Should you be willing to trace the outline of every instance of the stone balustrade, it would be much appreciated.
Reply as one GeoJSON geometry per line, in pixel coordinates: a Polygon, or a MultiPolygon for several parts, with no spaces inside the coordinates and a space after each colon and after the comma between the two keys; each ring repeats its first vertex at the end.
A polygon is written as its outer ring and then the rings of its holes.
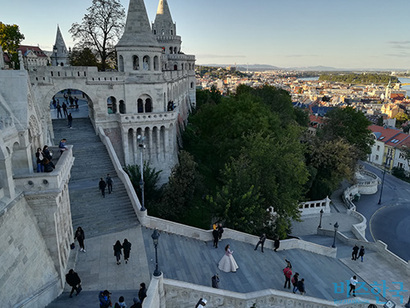
{"type": "Polygon", "coordinates": [[[138,121],[138,123],[144,122],[148,122],[152,125],[153,121],[164,122],[173,122],[177,119],[178,114],[175,110],[172,112],[164,112],[154,113],[156,112],[148,113],[144,113],[132,115],[126,114],[120,114],[120,121],[122,125],[129,123],[132,124],[138,121]]]}
{"type": "Polygon", "coordinates": [[[300,204],[299,207],[299,212],[300,210],[302,216],[310,215],[314,214],[317,215],[317,214],[322,208],[324,213],[330,213],[330,204],[331,200],[327,197],[326,198],[322,200],[305,202],[300,204]]]}

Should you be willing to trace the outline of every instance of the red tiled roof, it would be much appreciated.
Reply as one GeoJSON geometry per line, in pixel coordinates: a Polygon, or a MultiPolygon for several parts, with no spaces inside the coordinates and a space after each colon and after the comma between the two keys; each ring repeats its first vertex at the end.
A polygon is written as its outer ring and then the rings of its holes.
{"type": "Polygon", "coordinates": [[[402,141],[403,142],[407,137],[408,139],[409,135],[404,133],[399,133],[399,134],[395,136],[387,142],[386,141],[386,145],[392,146],[394,147],[398,147],[402,141]]]}
{"type": "Polygon", "coordinates": [[[387,128],[386,128],[382,126],[374,125],[370,125],[368,128],[374,133],[379,133],[381,134],[378,138],[377,140],[385,142],[386,141],[392,138],[392,137],[401,133],[401,131],[397,129],[387,128]]]}
{"type": "Polygon", "coordinates": [[[21,51],[23,55],[26,55],[28,51],[32,51],[39,57],[47,57],[44,53],[38,46],[21,45],[16,49],[21,51]]]}

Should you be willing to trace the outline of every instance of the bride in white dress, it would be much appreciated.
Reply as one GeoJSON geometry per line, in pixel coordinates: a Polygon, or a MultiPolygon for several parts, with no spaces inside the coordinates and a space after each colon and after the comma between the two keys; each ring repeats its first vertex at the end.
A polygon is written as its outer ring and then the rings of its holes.
{"type": "Polygon", "coordinates": [[[229,249],[230,247],[228,244],[225,248],[225,254],[220,261],[218,265],[218,267],[221,271],[228,272],[237,272],[235,271],[239,268],[232,254],[234,252],[229,249]]]}

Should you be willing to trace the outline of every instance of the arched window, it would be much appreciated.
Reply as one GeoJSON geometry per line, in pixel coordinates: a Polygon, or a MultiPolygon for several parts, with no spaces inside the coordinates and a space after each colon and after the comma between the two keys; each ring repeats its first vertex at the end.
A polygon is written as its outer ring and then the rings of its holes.
{"type": "Polygon", "coordinates": [[[121,114],[125,114],[126,112],[126,106],[124,101],[122,100],[120,100],[119,107],[119,111],[121,114]]]}
{"type": "Polygon", "coordinates": [[[150,70],[150,60],[149,56],[144,56],[143,59],[143,70],[148,71],[146,70],[150,70]]]}
{"type": "Polygon", "coordinates": [[[154,59],[154,69],[156,72],[159,68],[159,65],[158,56],[155,56],[154,59]]]}
{"type": "Polygon", "coordinates": [[[108,114],[115,114],[117,110],[117,105],[115,97],[111,96],[107,98],[107,110],[108,114]]]}
{"type": "Polygon", "coordinates": [[[171,47],[169,49],[171,55],[173,52],[173,48],[171,47]]]}
{"type": "Polygon", "coordinates": [[[177,47],[174,47],[174,53],[177,54],[177,47]]]}
{"type": "Polygon", "coordinates": [[[173,34],[174,36],[172,28],[170,32],[172,36],[173,34]]]}
{"type": "Polygon", "coordinates": [[[195,83],[191,82],[191,90],[194,86],[194,84],[195,83]]]}
{"type": "Polygon", "coordinates": [[[119,58],[119,71],[122,72],[124,71],[124,60],[122,55],[120,55],[119,58]]]}
{"type": "Polygon", "coordinates": [[[152,102],[150,98],[147,98],[145,101],[145,112],[152,112],[152,102]]]}
{"type": "Polygon", "coordinates": [[[138,113],[143,113],[144,111],[143,101],[140,97],[137,101],[137,109],[138,113]]]}
{"type": "Polygon", "coordinates": [[[156,35],[156,30],[154,28],[154,35],[156,35]]]}
{"type": "Polygon", "coordinates": [[[133,70],[139,70],[139,57],[134,55],[133,58],[133,70]]]}
{"type": "Polygon", "coordinates": [[[175,71],[178,70],[177,63],[176,65],[175,63],[174,68],[175,71]]]}

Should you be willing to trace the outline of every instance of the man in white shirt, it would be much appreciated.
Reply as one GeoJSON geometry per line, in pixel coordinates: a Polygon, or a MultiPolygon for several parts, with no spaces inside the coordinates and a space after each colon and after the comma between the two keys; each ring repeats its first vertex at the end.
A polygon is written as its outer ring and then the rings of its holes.
{"type": "Polygon", "coordinates": [[[350,278],[350,285],[349,296],[352,292],[354,297],[356,296],[355,293],[356,284],[358,283],[357,277],[355,276],[354,276],[350,278]]]}

